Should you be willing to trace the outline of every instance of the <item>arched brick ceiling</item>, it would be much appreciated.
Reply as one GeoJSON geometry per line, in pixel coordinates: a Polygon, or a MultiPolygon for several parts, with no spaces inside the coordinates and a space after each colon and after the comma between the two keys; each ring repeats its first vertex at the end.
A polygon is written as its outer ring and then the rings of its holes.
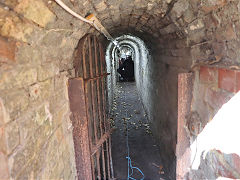
{"type": "MultiPolygon", "coordinates": [[[[186,35],[197,29],[199,29],[203,27],[208,19],[212,18],[216,26],[218,22],[217,9],[224,7],[227,3],[234,3],[235,5],[234,9],[237,9],[237,2],[222,0],[202,0],[198,1],[194,0],[63,0],[63,2],[76,12],[83,16],[85,16],[90,13],[95,14],[110,33],[123,32],[131,32],[148,33],[155,37],[166,37],[168,33],[169,38],[177,36],[181,37],[186,35]],[[212,17],[208,17],[211,12],[215,11],[212,17]]],[[[70,15],[66,16],[64,11],[52,0],[44,0],[48,7],[54,12],[58,19],[67,21],[78,24],[84,24],[70,15]]],[[[19,4],[19,0],[3,0],[3,3],[9,6],[15,10],[19,4]]],[[[30,0],[23,0],[26,1],[30,0]]]]}
{"type": "Polygon", "coordinates": [[[170,33],[175,33],[179,35],[178,31],[186,32],[190,30],[188,26],[190,26],[198,23],[193,21],[195,20],[204,17],[210,12],[226,5],[226,1],[222,0],[217,0],[213,1],[209,0],[205,1],[185,0],[118,0],[65,0],[64,2],[73,9],[77,12],[84,16],[90,13],[94,13],[101,21],[104,26],[111,32],[115,32],[117,30],[122,31],[130,29],[139,32],[147,32],[153,35],[154,37],[163,36],[170,33]]]}
{"type": "MultiPolygon", "coordinates": [[[[63,0],[71,9],[83,16],[92,13],[96,15],[108,31],[115,37],[127,33],[131,33],[143,39],[146,43],[154,46],[158,46],[157,49],[167,49],[174,48],[189,47],[194,60],[201,61],[218,61],[222,59],[231,64],[240,64],[240,54],[233,49],[239,49],[239,39],[240,33],[239,29],[240,25],[240,8],[239,1],[213,0],[141,0],[63,0]]],[[[39,37],[48,35],[50,31],[61,33],[61,38],[66,38],[78,40],[86,34],[96,31],[88,25],[71,16],[55,3],[54,0],[43,0],[50,12],[42,5],[37,14],[33,13],[31,2],[37,2],[33,0],[4,0],[0,3],[3,3],[10,7],[13,21],[5,21],[7,17],[3,17],[1,22],[8,22],[2,25],[0,22],[1,35],[8,37],[12,37],[30,44],[42,43],[39,37]],[[49,16],[43,17],[46,19],[38,19],[42,12],[46,11],[49,16]],[[9,26],[9,22],[13,23],[14,26],[9,26]],[[10,30],[6,31],[7,26],[10,30]],[[15,19],[16,13],[18,17],[15,19]]]]}
{"type": "Polygon", "coordinates": [[[158,0],[152,0],[148,1],[144,0],[108,0],[104,1],[91,1],[94,8],[94,12],[108,30],[115,36],[127,33],[132,33],[144,39],[147,44],[153,44],[161,49],[189,47],[194,61],[211,61],[211,63],[220,61],[225,63],[224,65],[234,64],[239,61],[239,54],[232,49],[238,49],[238,37],[240,33],[239,29],[240,9],[240,5],[239,1],[213,0],[158,0]]]}
{"type": "MultiPolygon", "coordinates": [[[[237,18],[239,17],[237,8],[238,2],[234,1],[218,0],[202,0],[198,1],[194,0],[64,0],[65,3],[80,14],[84,16],[90,13],[94,13],[100,20],[107,30],[114,35],[122,34],[128,32],[136,33],[144,36],[150,37],[162,39],[181,39],[189,36],[191,40],[195,41],[198,38],[202,40],[197,40],[197,42],[212,39],[208,37],[215,28],[221,24],[225,27],[224,24],[229,24],[232,17],[237,18]],[[221,9],[227,12],[226,19],[221,20],[223,15],[221,9]],[[196,35],[198,33],[200,37],[196,36],[192,38],[192,34],[196,35]],[[232,12],[229,11],[231,8],[232,12]]],[[[59,17],[59,7],[53,6],[54,10],[58,12],[57,14],[59,17]]]]}
{"type": "MultiPolygon", "coordinates": [[[[179,16],[191,5],[186,1],[182,1],[176,4],[176,0],[127,0],[70,0],[64,0],[64,3],[80,14],[84,16],[90,13],[94,14],[99,18],[102,23],[111,33],[124,31],[125,32],[129,30],[138,32],[143,33],[147,32],[157,37],[161,33],[160,29],[161,29],[170,24],[173,23],[173,18],[175,15],[179,16]]],[[[50,4],[48,0],[49,7],[50,5],[59,17],[59,7],[55,7],[55,3],[50,4]]],[[[172,26],[170,28],[177,28],[172,26]]],[[[162,31],[164,34],[164,30],[162,31]]]]}

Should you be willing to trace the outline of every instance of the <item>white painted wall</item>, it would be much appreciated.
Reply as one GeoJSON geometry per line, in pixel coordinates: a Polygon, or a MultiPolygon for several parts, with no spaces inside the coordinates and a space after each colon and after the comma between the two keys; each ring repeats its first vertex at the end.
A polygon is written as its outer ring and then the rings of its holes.
{"type": "MultiPolygon", "coordinates": [[[[116,39],[119,43],[120,47],[122,45],[128,45],[133,49],[134,53],[133,60],[134,60],[136,85],[143,104],[145,109],[147,112],[147,114],[150,114],[151,103],[150,97],[150,93],[149,89],[151,89],[152,82],[150,78],[150,72],[149,61],[151,61],[151,57],[147,48],[145,44],[140,38],[129,35],[124,35],[117,38],[116,39]]],[[[110,43],[107,49],[106,56],[107,66],[108,72],[111,72],[111,76],[114,76],[110,78],[108,78],[108,84],[109,92],[115,91],[114,90],[110,88],[114,88],[116,83],[117,77],[116,79],[117,75],[116,71],[117,67],[116,65],[118,60],[114,57],[114,53],[115,49],[113,43],[110,43]]],[[[111,100],[111,95],[110,98],[111,100]]]]}

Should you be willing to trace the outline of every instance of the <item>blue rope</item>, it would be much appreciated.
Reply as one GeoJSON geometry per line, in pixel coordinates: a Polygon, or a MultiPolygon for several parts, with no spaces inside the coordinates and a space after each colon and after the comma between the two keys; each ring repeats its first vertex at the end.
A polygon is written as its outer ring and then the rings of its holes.
{"type": "Polygon", "coordinates": [[[143,173],[139,168],[132,166],[131,162],[131,158],[130,157],[126,157],[128,160],[128,173],[129,171],[129,166],[131,170],[131,174],[128,174],[128,179],[137,180],[135,178],[131,177],[133,174],[133,170],[135,169],[139,171],[141,173],[142,177],[140,180],[144,180],[144,174],[143,173]]]}
{"type": "MultiPolygon", "coordinates": [[[[131,179],[132,180],[136,180],[135,178],[131,177],[133,174],[135,168],[137,170],[141,173],[142,177],[140,180],[144,180],[144,173],[137,167],[132,166],[132,164],[131,159],[129,153],[130,155],[129,151],[130,153],[129,146],[128,138],[129,140],[128,135],[128,119],[126,119],[127,123],[126,121],[127,135],[126,139],[127,148],[127,152],[128,156],[126,157],[128,160],[128,175],[127,180],[131,179]],[[131,174],[130,172],[131,169],[131,174]]],[[[125,94],[125,103],[126,101],[126,92],[125,94]]],[[[126,118],[127,116],[127,108],[126,110],[126,118]]]]}

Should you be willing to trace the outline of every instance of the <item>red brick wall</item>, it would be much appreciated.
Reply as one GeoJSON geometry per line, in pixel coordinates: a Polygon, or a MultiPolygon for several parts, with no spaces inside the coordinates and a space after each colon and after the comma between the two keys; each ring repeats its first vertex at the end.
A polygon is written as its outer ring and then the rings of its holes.
{"type": "MultiPolygon", "coordinates": [[[[195,71],[194,87],[193,94],[193,98],[191,104],[191,111],[199,114],[200,119],[201,127],[198,134],[203,130],[207,123],[211,121],[221,107],[231,99],[240,89],[240,70],[234,70],[221,68],[202,66],[199,70],[195,71]]],[[[211,178],[224,177],[231,178],[235,179],[240,178],[240,157],[236,154],[226,154],[216,149],[208,152],[208,155],[201,165],[202,167],[195,171],[190,171],[189,174],[190,179],[193,178],[211,178]]],[[[196,137],[191,136],[191,132],[189,135],[190,144],[194,141],[196,137]]],[[[187,117],[186,119],[185,129],[187,129],[187,117]]]]}
{"type": "Polygon", "coordinates": [[[200,68],[200,72],[199,74],[200,78],[200,82],[203,83],[217,84],[217,88],[224,90],[231,93],[235,93],[239,91],[240,89],[240,71],[238,70],[232,70],[220,68],[208,67],[204,66],[200,68]]]}

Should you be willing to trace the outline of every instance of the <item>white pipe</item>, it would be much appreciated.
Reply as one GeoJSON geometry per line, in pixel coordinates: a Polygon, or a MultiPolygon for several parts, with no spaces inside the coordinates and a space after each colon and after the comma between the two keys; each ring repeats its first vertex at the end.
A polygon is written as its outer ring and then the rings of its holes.
{"type": "Polygon", "coordinates": [[[60,0],[55,0],[62,8],[75,17],[91,25],[95,28],[100,32],[102,32],[100,28],[99,28],[94,24],[94,20],[93,22],[88,20],[85,18],[84,18],[78,14],[76,13],[72,10],[60,0]]]}
{"type": "Polygon", "coordinates": [[[90,21],[76,13],[72,10],[66,5],[61,1],[63,0],[55,0],[57,4],[59,4],[62,8],[75,17],[91,25],[95,28],[100,32],[104,34],[105,37],[107,37],[107,39],[113,42],[115,46],[117,46],[118,49],[119,47],[118,42],[113,40],[113,39],[110,34],[110,36],[107,35],[98,27],[97,26],[94,22],[95,21],[90,21]]]}
{"type": "Polygon", "coordinates": [[[94,25],[94,23],[84,18],[78,14],[73,11],[66,5],[60,0],[55,0],[62,8],[75,17],[83,21],[92,25],[94,25]]]}

